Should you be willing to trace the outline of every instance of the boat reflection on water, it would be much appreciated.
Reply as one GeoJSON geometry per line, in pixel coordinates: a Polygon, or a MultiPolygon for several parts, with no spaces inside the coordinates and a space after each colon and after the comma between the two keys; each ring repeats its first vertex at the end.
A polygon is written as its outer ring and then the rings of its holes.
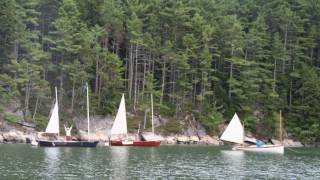
{"type": "Polygon", "coordinates": [[[60,160],[62,155],[61,153],[61,149],[59,148],[44,148],[44,161],[46,165],[45,170],[44,172],[43,170],[43,175],[44,179],[53,179],[57,177],[55,177],[60,171],[60,166],[61,160],[60,160]]]}
{"type": "Polygon", "coordinates": [[[112,173],[111,179],[126,179],[128,174],[127,169],[129,152],[129,148],[127,147],[120,147],[112,146],[114,147],[110,147],[111,157],[111,166],[113,170],[112,173]]]}
{"type": "Polygon", "coordinates": [[[240,163],[244,160],[245,152],[241,151],[227,150],[223,150],[221,151],[223,158],[227,161],[225,162],[232,163],[240,163]]]}
{"type": "Polygon", "coordinates": [[[243,174],[243,173],[245,170],[245,152],[241,151],[227,150],[222,150],[221,152],[223,160],[226,164],[225,168],[228,168],[224,171],[227,172],[228,172],[232,175],[237,174],[243,174]]]}

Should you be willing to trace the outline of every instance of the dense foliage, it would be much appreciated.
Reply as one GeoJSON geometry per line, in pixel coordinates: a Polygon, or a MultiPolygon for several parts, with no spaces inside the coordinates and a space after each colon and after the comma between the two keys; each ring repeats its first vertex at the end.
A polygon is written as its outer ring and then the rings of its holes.
{"type": "Polygon", "coordinates": [[[250,130],[261,135],[275,136],[279,109],[284,111],[286,131],[302,140],[320,141],[320,80],[319,76],[320,54],[320,0],[274,0],[270,1],[252,0],[131,0],[0,0],[0,97],[2,110],[9,104],[18,102],[26,120],[32,120],[39,123],[47,116],[53,97],[54,86],[58,86],[61,109],[64,117],[78,116],[85,108],[84,82],[89,82],[91,91],[91,102],[94,114],[115,113],[122,92],[127,96],[127,108],[132,111],[144,111],[149,105],[149,93],[156,95],[156,112],[182,120],[186,114],[193,114],[211,132],[218,132],[218,126],[237,112],[250,130]]]}

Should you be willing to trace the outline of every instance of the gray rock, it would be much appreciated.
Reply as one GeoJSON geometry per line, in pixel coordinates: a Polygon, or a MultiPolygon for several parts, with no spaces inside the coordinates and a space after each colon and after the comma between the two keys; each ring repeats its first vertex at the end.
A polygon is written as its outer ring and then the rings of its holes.
{"type": "MultiPolygon", "coordinates": [[[[91,116],[90,119],[90,133],[94,134],[96,133],[100,135],[102,134],[107,137],[110,132],[114,119],[114,117],[112,116],[91,116]]],[[[80,134],[86,134],[87,130],[87,118],[85,117],[79,117],[73,122],[76,122],[76,126],[79,131],[80,134]],[[86,133],[81,133],[84,132],[86,133]]]]}
{"type": "Polygon", "coordinates": [[[201,144],[216,145],[220,145],[220,143],[219,138],[215,136],[213,137],[207,135],[205,136],[200,136],[200,140],[199,143],[201,144]]]}
{"type": "Polygon", "coordinates": [[[176,144],[176,137],[172,136],[168,136],[164,138],[164,143],[167,144],[176,144]]]}
{"type": "Polygon", "coordinates": [[[178,136],[177,139],[177,143],[180,144],[189,144],[190,142],[190,138],[188,136],[180,135],[182,136],[178,136]]]}
{"type": "Polygon", "coordinates": [[[275,139],[273,139],[271,140],[273,144],[280,144],[280,141],[275,139]]]}
{"type": "Polygon", "coordinates": [[[16,132],[15,131],[11,131],[9,132],[3,133],[3,136],[2,134],[4,141],[10,142],[14,142],[16,140],[17,136],[16,132]]]}
{"type": "Polygon", "coordinates": [[[3,143],[4,139],[1,133],[0,135],[0,143],[3,143]]]}
{"type": "Polygon", "coordinates": [[[11,130],[11,131],[5,133],[4,132],[2,136],[3,136],[4,141],[8,142],[19,143],[26,143],[26,139],[25,135],[21,132],[19,131],[11,130]]]}
{"type": "Polygon", "coordinates": [[[301,142],[292,140],[293,139],[285,139],[285,146],[288,147],[303,147],[303,144],[301,142]]]}

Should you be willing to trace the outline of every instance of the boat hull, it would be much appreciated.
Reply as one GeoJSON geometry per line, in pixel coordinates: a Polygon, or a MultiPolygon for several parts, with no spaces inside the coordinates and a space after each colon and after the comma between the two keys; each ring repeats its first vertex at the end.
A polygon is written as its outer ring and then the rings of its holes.
{"type": "Polygon", "coordinates": [[[148,147],[156,147],[160,146],[161,142],[162,141],[132,141],[132,143],[124,143],[120,140],[111,140],[111,146],[133,146],[148,147]]]}
{"type": "Polygon", "coordinates": [[[237,146],[232,149],[237,150],[238,150],[254,152],[269,153],[285,154],[284,153],[284,146],[282,145],[264,145],[259,147],[254,145],[252,146],[237,146]]]}
{"type": "Polygon", "coordinates": [[[51,141],[39,140],[38,143],[39,146],[46,147],[96,147],[98,143],[98,141],[51,141]]]}

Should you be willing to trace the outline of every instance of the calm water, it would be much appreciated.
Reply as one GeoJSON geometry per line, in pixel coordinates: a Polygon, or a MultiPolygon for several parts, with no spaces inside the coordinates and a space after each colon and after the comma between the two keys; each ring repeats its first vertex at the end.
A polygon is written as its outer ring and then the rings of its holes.
{"type": "Polygon", "coordinates": [[[52,148],[32,147],[29,145],[0,145],[0,179],[320,179],[320,149],[304,148],[295,149],[298,153],[286,150],[285,155],[279,155],[248,153],[237,151],[231,151],[226,148],[207,146],[162,146],[158,148],[118,147],[80,148],[52,148]]]}

